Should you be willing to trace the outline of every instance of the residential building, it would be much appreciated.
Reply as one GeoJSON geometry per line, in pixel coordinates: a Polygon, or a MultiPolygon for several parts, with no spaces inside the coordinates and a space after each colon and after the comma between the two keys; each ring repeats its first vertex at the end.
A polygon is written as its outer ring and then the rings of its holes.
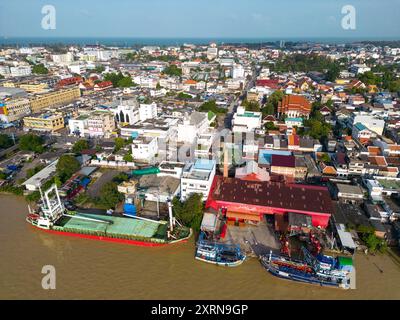
{"type": "Polygon", "coordinates": [[[181,180],[181,200],[186,200],[189,195],[194,193],[198,193],[202,195],[203,202],[207,199],[215,176],[216,170],[216,160],[199,159],[193,163],[189,163],[185,166],[181,180]]]}
{"type": "Polygon", "coordinates": [[[28,116],[23,118],[24,126],[25,129],[29,129],[41,131],[53,132],[58,130],[64,128],[64,117],[62,113],[52,113],[48,112],[43,114],[28,116]]]}

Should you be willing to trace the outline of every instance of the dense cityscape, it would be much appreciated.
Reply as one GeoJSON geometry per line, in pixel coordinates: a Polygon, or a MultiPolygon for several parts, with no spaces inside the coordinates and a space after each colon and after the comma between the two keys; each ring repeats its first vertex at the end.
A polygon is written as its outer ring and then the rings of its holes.
{"type": "Polygon", "coordinates": [[[193,259],[221,266],[238,266],[258,259],[267,277],[275,276],[295,281],[306,288],[308,284],[349,289],[357,289],[358,255],[384,255],[399,265],[400,227],[400,69],[400,43],[395,41],[336,44],[282,41],[261,44],[226,44],[216,43],[151,46],[116,47],[103,44],[60,45],[0,46],[0,192],[24,197],[28,222],[39,230],[29,229],[25,232],[50,232],[52,237],[63,235],[150,247],[174,244],[172,251],[193,240],[193,259]]]}

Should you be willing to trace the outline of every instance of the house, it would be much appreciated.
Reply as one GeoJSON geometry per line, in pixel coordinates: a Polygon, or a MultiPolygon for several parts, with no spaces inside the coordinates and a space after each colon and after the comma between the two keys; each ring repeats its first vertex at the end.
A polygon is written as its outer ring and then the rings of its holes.
{"type": "Polygon", "coordinates": [[[154,159],[158,152],[158,146],[157,137],[147,137],[141,136],[139,137],[138,137],[132,141],[132,156],[135,160],[139,160],[145,162],[150,162],[154,159]]]}
{"type": "Polygon", "coordinates": [[[256,129],[261,127],[262,113],[260,112],[246,111],[244,107],[241,106],[237,108],[237,112],[233,115],[232,124],[232,131],[235,132],[250,132],[255,130],[256,129]]]}

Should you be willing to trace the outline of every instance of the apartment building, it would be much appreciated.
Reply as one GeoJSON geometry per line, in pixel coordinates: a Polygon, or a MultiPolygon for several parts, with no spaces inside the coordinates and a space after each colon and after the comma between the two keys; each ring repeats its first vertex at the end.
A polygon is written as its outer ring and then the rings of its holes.
{"type": "Polygon", "coordinates": [[[29,115],[31,112],[31,108],[29,99],[23,98],[22,99],[18,99],[7,101],[0,103],[0,120],[7,123],[22,119],[25,116],[29,115]]]}
{"type": "Polygon", "coordinates": [[[64,128],[65,124],[64,121],[64,117],[62,113],[52,113],[50,112],[42,114],[26,117],[25,116],[23,120],[24,124],[24,129],[38,130],[39,131],[53,132],[58,130],[64,128]]]}
{"type": "Polygon", "coordinates": [[[31,109],[33,113],[39,112],[42,109],[59,105],[65,104],[73,101],[77,99],[81,96],[81,92],[78,86],[73,88],[63,89],[39,95],[36,95],[30,98],[31,109]]]}

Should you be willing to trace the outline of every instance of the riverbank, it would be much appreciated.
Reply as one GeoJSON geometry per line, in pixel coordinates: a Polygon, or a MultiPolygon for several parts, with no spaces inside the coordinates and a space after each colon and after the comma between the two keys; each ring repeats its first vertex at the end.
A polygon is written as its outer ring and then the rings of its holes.
{"type": "Polygon", "coordinates": [[[224,268],[199,262],[194,259],[194,241],[193,237],[187,242],[159,248],[146,248],[75,238],[57,236],[36,230],[26,223],[27,204],[22,197],[7,195],[0,195],[2,206],[0,210],[0,256],[3,257],[0,266],[0,299],[200,299],[370,299],[400,299],[400,268],[388,254],[367,255],[357,254],[355,258],[355,264],[357,271],[357,289],[347,291],[288,282],[271,276],[264,270],[256,259],[250,259],[237,268],[224,268]],[[43,290],[41,286],[41,270],[44,265],[53,265],[56,269],[56,290],[43,290]]]}

